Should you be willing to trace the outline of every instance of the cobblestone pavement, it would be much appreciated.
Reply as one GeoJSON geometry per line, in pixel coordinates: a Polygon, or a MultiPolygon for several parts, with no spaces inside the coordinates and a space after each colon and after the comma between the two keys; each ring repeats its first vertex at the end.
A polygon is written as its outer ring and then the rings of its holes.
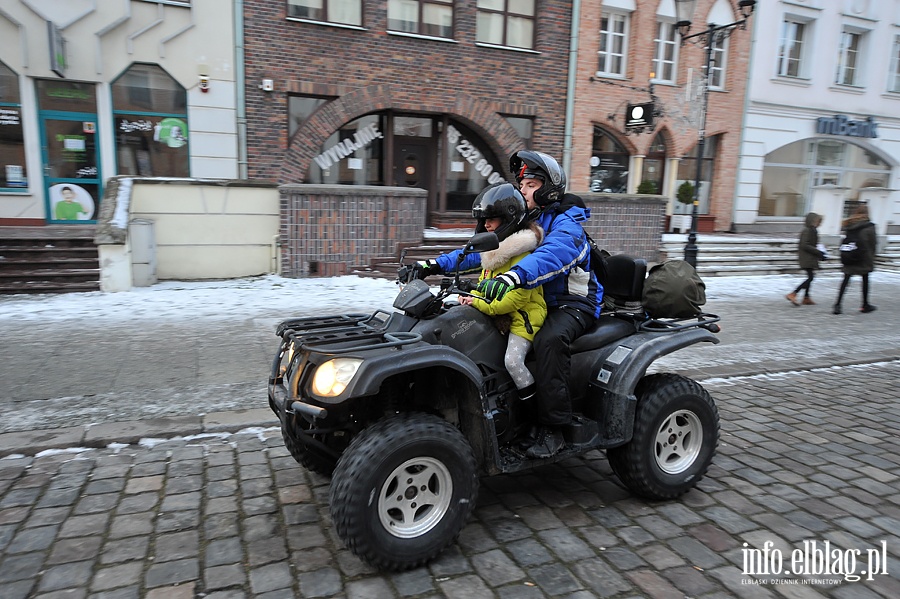
{"type": "Polygon", "coordinates": [[[0,459],[0,595],[3,599],[74,597],[110,598],[284,598],[297,597],[386,598],[679,597],[897,598],[900,592],[900,448],[896,442],[900,421],[896,388],[900,367],[897,360],[865,365],[711,380],[706,384],[719,406],[723,425],[719,452],[706,479],[676,502],[649,502],[633,497],[618,484],[600,452],[528,473],[484,478],[478,504],[458,542],[427,567],[400,574],[377,573],[350,554],[333,534],[327,504],[329,480],[300,468],[285,450],[277,429],[268,429],[0,459]],[[834,575],[821,575],[810,565],[811,576],[744,575],[746,549],[767,549],[765,564],[781,556],[785,567],[802,568],[804,561],[792,562],[792,552],[827,548],[834,575]]]}
{"type": "Polygon", "coordinates": [[[726,281],[708,281],[708,308],[723,316],[722,344],[687,349],[659,360],[654,370],[674,370],[701,380],[720,406],[722,433],[718,455],[700,487],[673,502],[648,502],[632,496],[619,485],[600,452],[525,473],[483,479],[478,505],[457,543],[427,567],[400,574],[382,574],[366,566],[344,548],[331,527],[327,502],[329,480],[300,468],[287,453],[265,401],[264,377],[276,345],[271,326],[283,315],[264,310],[222,321],[140,322],[136,323],[2,320],[0,458],[0,598],[277,598],[284,597],[387,598],[654,597],[900,598],[900,397],[895,386],[900,374],[900,276],[881,274],[872,285],[878,312],[864,315],[854,311],[859,282],[849,291],[841,317],[829,314],[839,278],[821,275],[815,282],[817,306],[794,308],[782,296],[800,280],[796,277],[761,278],[772,290],[746,299],[728,291],[726,281]],[[743,574],[749,556],[791,567],[793,553],[822,551],[828,543],[832,575],[743,574]],[[878,564],[878,574],[853,576],[878,564]]]}

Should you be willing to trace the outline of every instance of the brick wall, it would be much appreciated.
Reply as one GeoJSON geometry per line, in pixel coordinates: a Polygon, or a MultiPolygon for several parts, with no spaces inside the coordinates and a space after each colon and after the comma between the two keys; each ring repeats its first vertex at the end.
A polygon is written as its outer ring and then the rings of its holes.
{"type": "Polygon", "coordinates": [[[422,242],[425,223],[426,191],[419,189],[361,186],[299,185],[293,184],[279,187],[281,210],[281,224],[280,231],[282,274],[287,277],[318,276],[335,276],[347,274],[353,266],[369,264],[372,258],[397,255],[398,245],[422,242]]]}
{"type": "Polygon", "coordinates": [[[666,200],[662,196],[583,193],[579,194],[591,211],[591,218],[584,223],[584,228],[601,248],[613,254],[623,253],[652,262],[659,261],[660,241],[665,221],[666,200]]]}
{"type": "MultiPolygon", "coordinates": [[[[582,7],[579,52],[576,83],[575,118],[570,189],[579,195],[589,189],[593,129],[596,124],[610,132],[632,155],[646,155],[656,134],[661,132],[666,141],[668,157],[680,157],[691,151],[698,139],[698,128],[683,118],[684,106],[678,95],[683,95],[690,68],[695,78],[701,75],[705,59],[704,45],[688,43],[678,49],[678,71],[675,85],[656,84],[653,91],[659,100],[658,106],[664,114],[652,132],[625,135],[624,116],[626,104],[650,101],[649,93],[631,88],[648,88],[656,36],[658,0],[637,0],[636,9],[631,15],[626,77],[622,79],[597,78],[599,39],[598,33],[602,9],[602,0],[585,0],[582,7]]],[[[731,223],[750,46],[753,14],[748,30],[736,30],[728,41],[728,56],[724,91],[710,91],[706,128],[706,137],[721,135],[711,194],[711,216],[715,217],[715,230],[729,230],[731,223]]],[[[715,0],[698,0],[692,33],[702,31],[715,0]]],[[[734,15],[740,19],[736,0],[731,0],[734,15]]],[[[632,173],[638,184],[641,173],[632,173]]]]}
{"type": "Polygon", "coordinates": [[[368,113],[389,109],[416,113],[447,114],[462,121],[481,135],[502,162],[513,152],[522,148],[523,142],[501,114],[534,118],[533,146],[558,156],[562,153],[571,2],[559,0],[540,1],[535,52],[476,46],[476,7],[475,0],[454,1],[454,36],[452,42],[387,34],[386,2],[363,2],[363,30],[286,20],[286,1],[245,0],[245,42],[249,176],[293,184],[305,181],[313,157],[319,153],[324,140],[343,124],[368,113]],[[289,93],[317,95],[333,99],[305,121],[289,146],[287,102],[289,93]],[[257,87],[263,78],[274,79],[275,91],[266,93],[257,87]],[[530,77],[538,77],[539,85],[528,83],[530,77]]]}

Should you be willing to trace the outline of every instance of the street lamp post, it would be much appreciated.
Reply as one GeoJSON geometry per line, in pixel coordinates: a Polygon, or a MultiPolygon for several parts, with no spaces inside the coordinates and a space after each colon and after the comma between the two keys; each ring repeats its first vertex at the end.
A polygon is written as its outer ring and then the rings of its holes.
{"type": "Polygon", "coordinates": [[[697,0],[675,0],[676,26],[679,32],[682,46],[686,41],[701,42],[705,45],[705,66],[698,132],[697,157],[693,202],[691,214],[691,224],[687,242],[684,252],[684,260],[696,268],[697,264],[698,247],[696,243],[701,179],[706,138],[705,131],[710,83],[712,75],[713,51],[715,44],[727,38],[735,28],[745,28],[747,20],[755,8],[756,0],[739,0],[738,7],[742,18],[726,25],[709,24],[708,29],[689,35],[697,0]]]}

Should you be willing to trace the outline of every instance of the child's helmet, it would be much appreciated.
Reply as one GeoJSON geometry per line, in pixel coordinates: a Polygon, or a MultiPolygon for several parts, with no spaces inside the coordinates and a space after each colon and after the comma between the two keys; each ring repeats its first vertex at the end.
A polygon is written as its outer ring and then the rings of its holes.
{"type": "Polygon", "coordinates": [[[534,200],[541,208],[560,200],[565,192],[567,182],[565,174],[555,159],[548,155],[541,152],[525,150],[514,153],[510,159],[510,168],[518,185],[523,179],[532,178],[540,179],[544,183],[533,195],[534,200]]]}
{"type": "Polygon", "coordinates": [[[473,218],[477,219],[476,233],[486,232],[485,220],[489,218],[502,218],[502,225],[494,231],[500,241],[502,241],[521,228],[526,218],[528,211],[524,197],[518,189],[509,182],[495,184],[486,188],[479,193],[474,202],[472,209],[473,218]]]}

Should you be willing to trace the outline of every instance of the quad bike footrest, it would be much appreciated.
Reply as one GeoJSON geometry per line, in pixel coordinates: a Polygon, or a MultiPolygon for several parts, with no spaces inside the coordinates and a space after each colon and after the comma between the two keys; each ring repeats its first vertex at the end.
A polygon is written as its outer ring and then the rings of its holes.
{"type": "Polygon", "coordinates": [[[563,435],[568,445],[579,446],[588,445],[594,443],[599,436],[599,424],[595,421],[577,414],[573,416],[573,422],[569,425],[563,428],[563,435]]]}

